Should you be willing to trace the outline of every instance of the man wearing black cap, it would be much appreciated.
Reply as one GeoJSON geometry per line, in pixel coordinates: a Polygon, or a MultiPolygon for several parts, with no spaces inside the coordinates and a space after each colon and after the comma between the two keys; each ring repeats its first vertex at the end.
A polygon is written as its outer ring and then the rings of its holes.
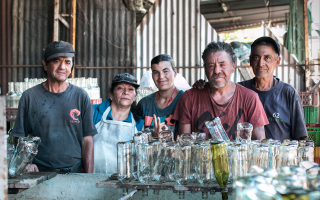
{"type": "Polygon", "coordinates": [[[251,46],[250,64],[252,67],[256,78],[238,83],[258,93],[260,99],[262,103],[269,122],[269,124],[265,126],[265,130],[266,138],[271,138],[283,141],[285,139],[290,139],[307,140],[307,133],[304,118],[301,100],[295,89],[290,85],[281,81],[278,77],[273,76],[275,68],[279,65],[281,59],[280,56],[280,46],[277,41],[270,37],[260,37],[253,42],[251,46]]]}
{"type": "Polygon", "coordinates": [[[86,92],[82,89],[66,82],[67,79],[71,73],[74,66],[74,57],[75,51],[70,43],[62,41],[56,41],[49,44],[45,50],[44,57],[42,61],[44,72],[48,78],[45,82],[35,86],[25,91],[20,99],[17,118],[12,135],[17,138],[21,136],[26,136],[30,134],[42,138],[38,148],[38,153],[33,162],[37,167],[39,171],[54,171],[58,173],[79,172],[82,168],[87,173],[92,173],[93,169],[93,140],[92,135],[97,134],[93,121],[93,106],[86,92]]]}

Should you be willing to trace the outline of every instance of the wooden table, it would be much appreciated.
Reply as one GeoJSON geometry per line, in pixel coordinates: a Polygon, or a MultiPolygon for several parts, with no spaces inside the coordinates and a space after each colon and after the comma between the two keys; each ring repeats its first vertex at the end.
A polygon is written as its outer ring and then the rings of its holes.
{"type": "Polygon", "coordinates": [[[233,189],[231,185],[229,185],[226,187],[221,187],[216,183],[205,184],[202,186],[198,183],[190,183],[187,185],[179,185],[175,182],[166,182],[161,184],[154,181],[152,181],[148,184],[143,184],[137,181],[131,181],[127,183],[120,183],[117,179],[116,181],[113,175],[109,179],[97,182],[96,185],[97,188],[108,188],[129,189],[140,190],[144,189],[163,190],[189,191],[200,192],[232,192],[233,189]]]}
{"type": "Polygon", "coordinates": [[[56,176],[58,174],[55,172],[31,172],[29,173],[24,173],[22,174],[16,178],[12,179],[8,179],[8,193],[11,194],[16,194],[30,188],[35,186],[39,184],[56,176]]]}

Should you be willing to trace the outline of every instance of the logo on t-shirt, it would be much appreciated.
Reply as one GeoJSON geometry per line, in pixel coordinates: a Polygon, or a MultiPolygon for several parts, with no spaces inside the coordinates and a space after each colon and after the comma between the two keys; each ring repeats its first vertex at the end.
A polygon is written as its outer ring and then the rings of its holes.
{"type": "Polygon", "coordinates": [[[70,112],[70,117],[72,118],[71,122],[74,123],[80,123],[79,119],[77,118],[76,117],[80,115],[80,111],[76,109],[72,109],[70,112]]]}

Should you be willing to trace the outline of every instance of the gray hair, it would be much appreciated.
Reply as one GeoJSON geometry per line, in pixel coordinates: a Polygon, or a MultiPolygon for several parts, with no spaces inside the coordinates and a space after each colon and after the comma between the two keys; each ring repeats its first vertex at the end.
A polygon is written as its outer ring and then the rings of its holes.
{"type": "Polygon", "coordinates": [[[202,54],[202,57],[204,65],[205,67],[207,57],[212,53],[223,51],[225,51],[229,56],[231,62],[234,63],[236,62],[236,59],[235,54],[232,47],[228,43],[222,42],[212,42],[208,44],[202,54]]]}

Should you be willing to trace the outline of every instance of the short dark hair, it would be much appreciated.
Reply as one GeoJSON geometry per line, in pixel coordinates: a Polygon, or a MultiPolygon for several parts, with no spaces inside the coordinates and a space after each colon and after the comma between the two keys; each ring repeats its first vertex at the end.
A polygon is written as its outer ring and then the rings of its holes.
{"type": "Polygon", "coordinates": [[[172,69],[175,70],[175,64],[173,60],[169,55],[165,54],[161,54],[159,55],[154,57],[151,61],[151,67],[154,64],[158,64],[163,61],[167,61],[171,63],[172,69]]]}
{"type": "MultiPolygon", "coordinates": [[[[276,48],[273,43],[272,43],[268,41],[259,41],[259,42],[252,44],[251,49],[253,50],[256,46],[268,46],[272,48],[276,59],[279,55],[277,52],[276,48]]],[[[251,50],[251,52],[250,57],[252,53],[252,52],[251,50]]]]}
{"type": "Polygon", "coordinates": [[[221,51],[225,51],[229,56],[231,62],[234,63],[236,62],[236,59],[235,54],[232,47],[228,43],[222,42],[212,42],[208,44],[202,54],[202,57],[204,65],[205,67],[207,57],[212,53],[218,52],[221,51]]]}

